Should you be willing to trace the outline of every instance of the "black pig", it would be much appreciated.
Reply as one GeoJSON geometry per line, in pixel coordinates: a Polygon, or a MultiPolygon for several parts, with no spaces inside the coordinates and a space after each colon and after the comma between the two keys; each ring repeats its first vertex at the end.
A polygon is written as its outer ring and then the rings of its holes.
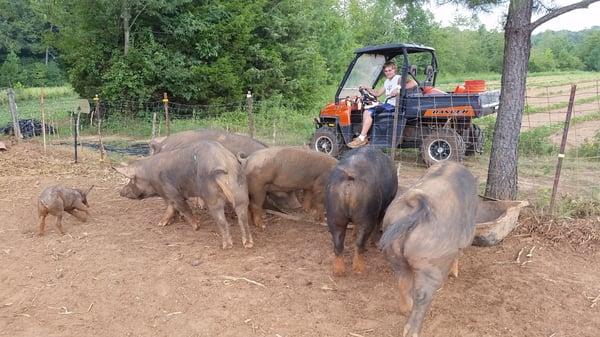
{"type": "Polygon", "coordinates": [[[344,241],[348,222],[354,223],[356,236],[353,263],[353,270],[358,273],[365,272],[364,259],[365,243],[374,230],[379,231],[380,224],[387,207],[393,199],[397,190],[398,180],[393,161],[379,150],[370,148],[360,148],[349,151],[333,170],[329,177],[325,193],[325,203],[328,227],[332,237],[335,255],[333,267],[335,276],[342,276],[345,272],[345,265],[343,257],[344,241]]]}

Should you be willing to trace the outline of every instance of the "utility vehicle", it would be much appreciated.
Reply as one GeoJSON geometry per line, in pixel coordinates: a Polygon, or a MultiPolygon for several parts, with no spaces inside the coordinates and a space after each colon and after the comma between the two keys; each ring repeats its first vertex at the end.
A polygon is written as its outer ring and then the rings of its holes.
{"type": "Polygon", "coordinates": [[[393,59],[397,65],[401,80],[399,96],[387,99],[397,99],[396,110],[378,113],[368,134],[369,146],[388,148],[393,146],[403,148],[419,148],[422,158],[428,166],[440,161],[447,160],[461,161],[464,156],[482,152],[484,138],[482,130],[471,121],[475,118],[485,116],[496,112],[499,104],[499,91],[485,91],[485,81],[466,81],[464,86],[458,86],[454,92],[445,92],[435,87],[438,70],[437,61],[434,48],[412,44],[387,44],[358,49],[335,93],[335,101],[323,108],[315,119],[316,129],[311,141],[311,148],[337,157],[347,148],[346,144],[360,134],[364,109],[379,103],[375,97],[362,87],[376,88],[383,83],[383,64],[393,59]],[[420,85],[418,92],[406,90],[405,85],[410,77],[420,85]]]}

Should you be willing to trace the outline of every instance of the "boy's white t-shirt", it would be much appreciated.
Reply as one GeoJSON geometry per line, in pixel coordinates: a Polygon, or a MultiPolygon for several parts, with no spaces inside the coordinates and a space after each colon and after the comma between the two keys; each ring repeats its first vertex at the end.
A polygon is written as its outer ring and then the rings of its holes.
{"type": "MultiPolygon", "coordinates": [[[[401,76],[400,75],[396,75],[391,79],[386,79],[384,82],[384,87],[386,96],[389,97],[392,91],[398,88],[399,86],[401,76]]],[[[395,106],[396,100],[397,99],[391,99],[386,102],[388,103],[395,106]]]]}

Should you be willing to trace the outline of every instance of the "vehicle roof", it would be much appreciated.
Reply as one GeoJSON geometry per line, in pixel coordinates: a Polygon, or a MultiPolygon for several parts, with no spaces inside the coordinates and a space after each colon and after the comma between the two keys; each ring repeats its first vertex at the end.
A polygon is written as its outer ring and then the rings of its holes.
{"type": "Polygon", "coordinates": [[[354,52],[357,54],[381,54],[385,55],[392,54],[396,55],[402,53],[403,48],[407,50],[407,53],[430,52],[436,51],[434,48],[422,45],[412,44],[385,44],[383,45],[369,46],[359,49],[354,52]]]}

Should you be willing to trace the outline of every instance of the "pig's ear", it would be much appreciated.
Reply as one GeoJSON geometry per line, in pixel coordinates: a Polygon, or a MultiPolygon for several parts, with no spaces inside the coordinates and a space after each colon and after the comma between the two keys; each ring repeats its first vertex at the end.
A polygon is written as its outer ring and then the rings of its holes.
{"type": "Polygon", "coordinates": [[[135,168],[130,166],[121,166],[117,167],[114,167],[112,168],[126,177],[132,179],[135,177],[135,168]]]}
{"type": "Polygon", "coordinates": [[[90,194],[89,193],[93,188],[95,185],[91,185],[89,189],[85,192],[86,197],[88,195],[86,194],[90,194]]]}

